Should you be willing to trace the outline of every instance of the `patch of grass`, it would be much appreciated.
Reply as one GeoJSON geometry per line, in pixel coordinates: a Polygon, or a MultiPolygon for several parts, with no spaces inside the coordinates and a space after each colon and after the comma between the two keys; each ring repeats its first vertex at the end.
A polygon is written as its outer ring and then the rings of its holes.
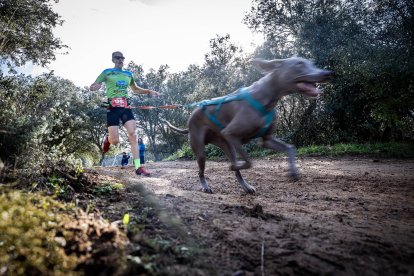
{"type": "Polygon", "coordinates": [[[271,155],[280,155],[283,153],[276,153],[271,150],[267,149],[255,149],[251,151],[248,151],[250,157],[260,158],[261,157],[265,157],[271,155]]]}
{"type": "Polygon", "coordinates": [[[105,182],[107,183],[103,183],[96,186],[92,189],[92,193],[97,196],[104,196],[111,195],[123,189],[124,189],[124,185],[120,183],[111,183],[105,182]]]}
{"type": "Polygon", "coordinates": [[[381,157],[392,158],[414,158],[414,145],[402,143],[386,143],[364,144],[347,144],[339,143],[341,144],[329,145],[316,145],[304,147],[298,149],[298,156],[305,156],[309,155],[326,156],[357,155],[365,155],[381,157]]]}
{"type": "MultiPolygon", "coordinates": [[[[163,160],[168,161],[172,161],[180,159],[196,160],[196,157],[194,153],[188,143],[184,143],[182,147],[177,151],[168,157],[163,160]]],[[[221,158],[225,155],[221,148],[211,144],[208,144],[205,148],[205,152],[208,159],[212,160],[216,160],[221,158]]]]}
{"type": "Polygon", "coordinates": [[[47,179],[46,183],[46,187],[50,188],[50,189],[54,190],[55,197],[56,196],[61,198],[65,198],[68,196],[69,190],[68,191],[69,187],[65,182],[65,179],[61,177],[58,177],[54,175],[53,175],[47,179]]]}
{"type": "MultiPolygon", "coordinates": [[[[331,145],[315,145],[298,148],[297,153],[298,156],[330,156],[353,155],[363,155],[386,158],[414,158],[414,145],[405,143],[375,143],[371,144],[341,143],[331,145]]],[[[254,157],[259,158],[268,156],[273,157],[285,156],[285,152],[275,152],[271,150],[262,148],[255,144],[251,145],[245,145],[245,149],[248,153],[250,157],[254,157]]],[[[182,148],[164,160],[169,161],[185,158],[186,159],[194,160],[195,158],[190,146],[186,143],[182,148]]],[[[205,149],[208,160],[218,160],[224,156],[223,150],[213,145],[207,145],[205,149]]]]}

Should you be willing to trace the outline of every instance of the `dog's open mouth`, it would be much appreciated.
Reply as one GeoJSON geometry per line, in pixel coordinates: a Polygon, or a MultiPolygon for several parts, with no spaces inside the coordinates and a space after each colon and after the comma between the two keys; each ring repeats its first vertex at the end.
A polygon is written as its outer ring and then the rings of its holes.
{"type": "Polygon", "coordinates": [[[317,86],[317,83],[324,83],[328,81],[334,73],[332,71],[324,70],[320,70],[320,72],[316,74],[309,74],[300,76],[295,79],[295,84],[297,89],[302,93],[310,97],[315,97],[319,95],[320,91],[317,86]]]}
{"type": "Polygon", "coordinates": [[[312,97],[314,97],[318,96],[320,92],[316,85],[316,83],[310,82],[298,82],[297,81],[296,86],[298,89],[299,90],[306,95],[312,97]]]}

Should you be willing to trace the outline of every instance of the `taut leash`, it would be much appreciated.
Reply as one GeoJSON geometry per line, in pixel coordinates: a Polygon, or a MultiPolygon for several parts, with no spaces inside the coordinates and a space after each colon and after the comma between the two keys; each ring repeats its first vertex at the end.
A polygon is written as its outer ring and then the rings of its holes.
{"type": "Polygon", "coordinates": [[[182,105],[164,105],[162,106],[129,106],[126,108],[137,109],[143,109],[145,110],[158,108],[163,109],[175,109],[183,107],[182,105]]]}

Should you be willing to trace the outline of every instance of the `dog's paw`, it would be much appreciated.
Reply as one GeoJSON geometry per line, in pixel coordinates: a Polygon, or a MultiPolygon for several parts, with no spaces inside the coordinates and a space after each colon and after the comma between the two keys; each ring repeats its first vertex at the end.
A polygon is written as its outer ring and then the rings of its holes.
{"type": "Polygon", "coordinates": [[[292,173],[288,176],[290,176],[291,180],[296,182],[297,181],[301,178],[300,177],[297,173],[292,173]]]}
{"type": "Polygon", "coordinates": [[[253,186],[249,185],[247,186],[249,187],[243,187],[244,191],[249,194],[255,194],[256,192],[256,190],[253,186]]]}
{"type": "Polygon", "coordinates": [[[212,188],[202,188],[202,190],[205,194],[206,193],[212,194],[213,193],[211,189],[212,188]]]}

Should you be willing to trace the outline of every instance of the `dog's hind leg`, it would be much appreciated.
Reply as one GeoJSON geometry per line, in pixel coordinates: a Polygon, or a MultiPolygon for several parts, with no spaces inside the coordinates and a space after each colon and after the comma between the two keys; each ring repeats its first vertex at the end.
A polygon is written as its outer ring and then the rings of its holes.
{"type": "Polygon", "coordinates": [[[199,175],[200,183],[202,187],[202,191],[206,193],[212,193],[212,191],[208,185],[204,174],[205,170],[205,166],[206,158],[204,150],[204,134],[199,132],[195,136],[194,134],[190,134],[190,144],[196,156],[199,169],[199,175]]]}
{"type": "Polygon", "coordinates": [[[290,171],[290,176],[295,180],[299,179],[298,178],[298,174],[295,161],[296,154],[296,150],[295,147],[280,140],[270,136],[266,136],[268,137],[263,137],[263,147],[271,149],[277,151],[284,151],[286,152],[288,156],[288,160],[290,171]]]}
{"type": "Polygon", "coordinates": [[[202,188],[203,192],[208,193],[212,193],[212,191],[208,184],[204,174],[205,168],[205,164],[206,158],[204,154],[202,156],[198,156],[197,158],[197,162],[199,167],[199,175],[200,183],[202,186],[202,188]]]}
{"type": "MultiPolygon", "coordinates": [[[[230,162],[235,163],[236,161],[236,154],[234,148],[228,144],[226,143],[228,142],[222,141],[224,142],[217,143],[213,143],[221,148],[229,159],[230,159],[230,162]]],[[[252,194],[256,192],[256,189],[245,181],[240,172],[240,170],[236,170],[235,173],[237,179],[243,190],[247,193],[252,194]]]]}
{"type": "Polygon", "coordinates": [[[235,173],[237,179],[239,183],[242,187],[242,188],[246,193],[253,194],[256,192],[256,189],[251,185],[246,182],[242,176],[239,170],[236,170],[235,173]]]}

